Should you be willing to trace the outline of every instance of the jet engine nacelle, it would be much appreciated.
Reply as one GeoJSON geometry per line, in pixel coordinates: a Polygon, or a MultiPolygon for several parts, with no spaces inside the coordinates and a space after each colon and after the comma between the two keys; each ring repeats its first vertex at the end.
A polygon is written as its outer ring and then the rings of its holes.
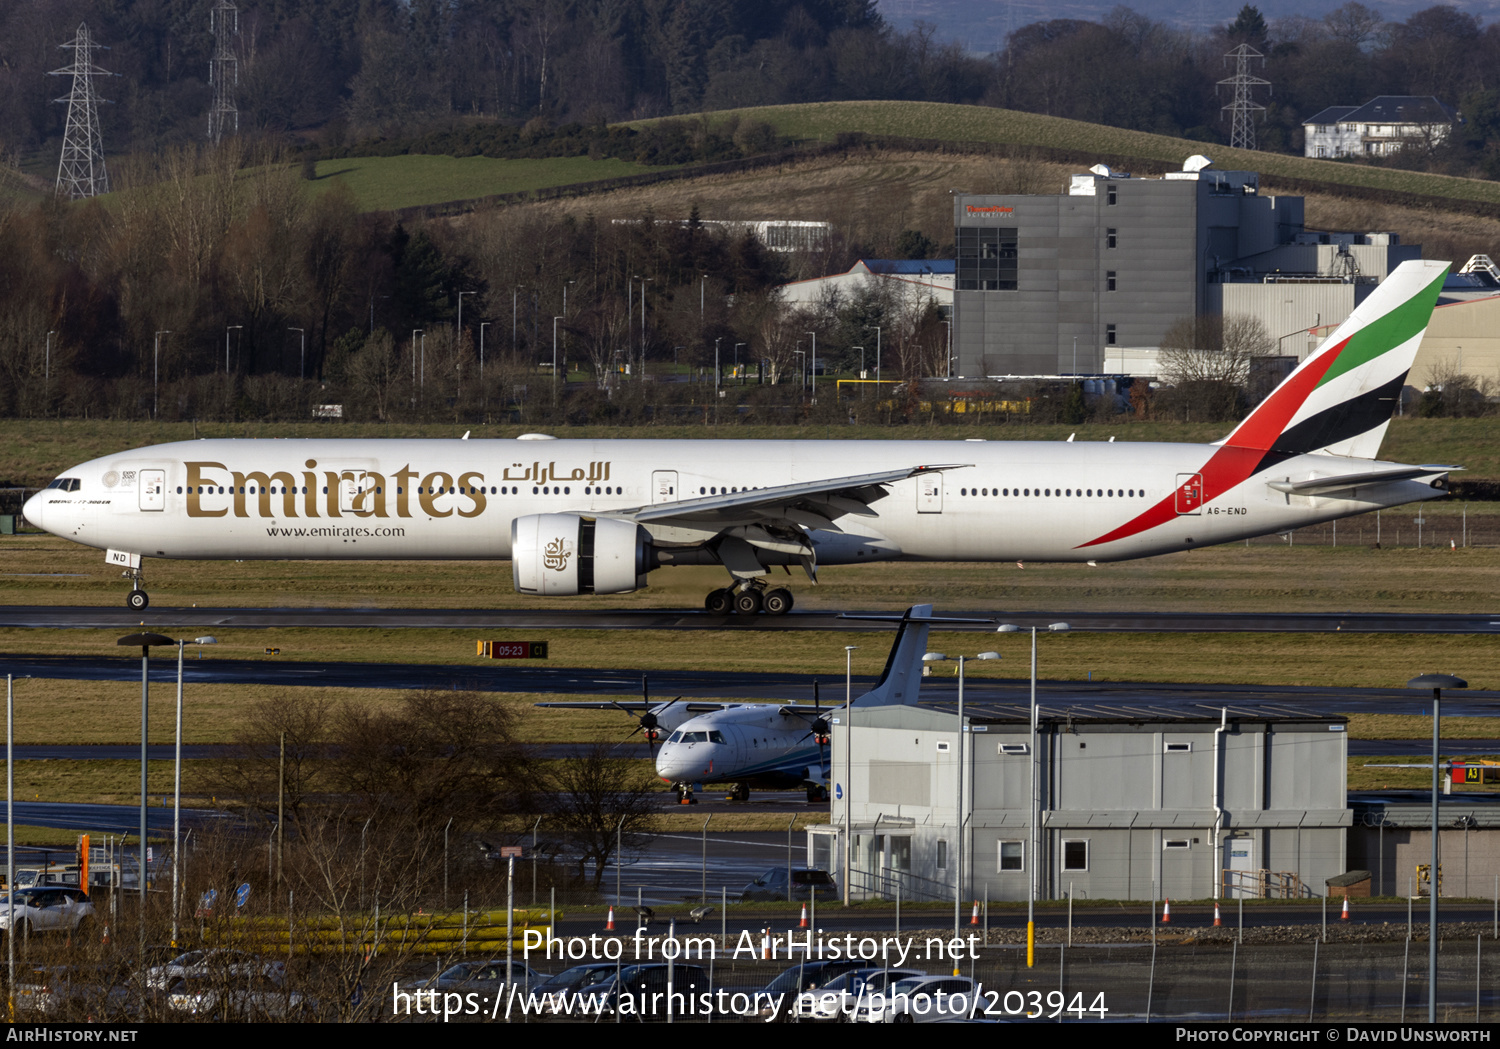
{"type": "Polygon", "coordinates": [[[548,596],[627,593],[645,586],[651,553],[649,533],[634,523],[606,517],[586,517],[574,514],[541,514],[516,518],[512,525],[513,585],[518,592],[548,596]]]}

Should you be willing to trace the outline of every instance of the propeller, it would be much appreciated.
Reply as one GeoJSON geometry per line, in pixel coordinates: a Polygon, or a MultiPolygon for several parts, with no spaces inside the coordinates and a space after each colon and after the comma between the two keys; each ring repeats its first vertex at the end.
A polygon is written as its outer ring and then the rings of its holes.
{"type": "Polygon", "coordinates": [[[648,679],[644,674],[641,681],[642,697],[647,709],[638,714],[615,701],[611,701],[618,709],[637,720],[637,728],[626,737],[626,741],[638,733],[644,734],[653,762],[655,758],[654,749],[663,734],[657,714],[663,713],[673,704],[681,700],[680,695],[657,709],[651,707],[648,679]]]}

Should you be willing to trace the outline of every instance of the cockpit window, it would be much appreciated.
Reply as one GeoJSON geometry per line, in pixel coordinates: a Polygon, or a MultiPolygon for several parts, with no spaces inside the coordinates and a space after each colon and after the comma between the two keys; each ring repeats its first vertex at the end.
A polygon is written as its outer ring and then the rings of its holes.
{"type": "Polygon", "coordinates": [[[48,484],[47,489],[54,489],[67,492],[75,492],[80,490],[81,486],[81,481],[77,478],[59,478],[48,484]]]}

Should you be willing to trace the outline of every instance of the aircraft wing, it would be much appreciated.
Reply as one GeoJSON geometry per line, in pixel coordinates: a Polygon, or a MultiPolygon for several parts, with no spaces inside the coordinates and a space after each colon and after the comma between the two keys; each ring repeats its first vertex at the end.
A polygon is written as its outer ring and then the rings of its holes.
{"type": "Polygon", "coordinates": [[[726,493],[613,511],[605,515],[629,520],[642,524],[678,525],[696,528],[722,528],[736,525],[790,523],[794,525],[839,531],[833,520],[844,515],[877,516],[869,505],[889,494],[886,485],[928,473],[960,468],[966,464],[936,464],[915,466],[871,473],[726,493]]]}
{"type": "Polygon", "coordinates": [[[695,701],[685,703],[677,702],[666,704],[661,702],[651,703],[639,701],[623,701],[618,703],[605,701],[563,701],[559,702],[540,702],[532,705],[539,708],[550,708],[596,710],[624,710],[631,713],[657,710],[669,705],[675,710],[682,710],[692,714],[708,713],[724,709],[727,704],[695,701]]]}

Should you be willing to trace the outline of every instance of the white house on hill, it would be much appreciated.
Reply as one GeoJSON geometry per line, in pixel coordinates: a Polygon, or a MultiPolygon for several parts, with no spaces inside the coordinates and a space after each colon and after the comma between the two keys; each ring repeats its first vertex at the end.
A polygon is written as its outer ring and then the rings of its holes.
{"type": "Polygon", "coordinates": [[[1334,106],[1326,108],[1303,122],[1305,138],[1304,155],[1310,158],[1326,158],[1391,155],[1408,146],[1431,147],[1444,142],[1458,119],[1456,112],[1432,96],[1380,96],[1360,106],[1334,106]]]}

